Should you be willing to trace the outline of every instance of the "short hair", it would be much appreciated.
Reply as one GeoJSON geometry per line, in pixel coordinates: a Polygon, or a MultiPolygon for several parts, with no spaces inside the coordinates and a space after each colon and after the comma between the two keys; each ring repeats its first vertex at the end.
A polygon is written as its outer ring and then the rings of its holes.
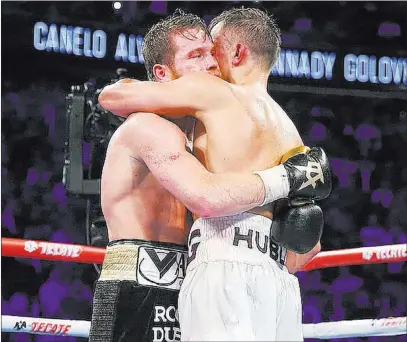
{"type": "Polygon", "coordinates": [[[145,36],[143,44],[142,53],[144,60],[145,66],[149,80],[154,81],[153,66],[156,64],[171,64],[173,55],[172,34],[181,33],[187,29],[194,28],[198,28],[204,31],[209,36],[209,31],[204,21],[198,16],[178,9],[170,16],[169,16],[152,26],[145,36]]]}
{"type": "Polygon", "coordinates": [[[265,67],[271,69],[277,61],[279,55],[281,43],[281,32],[274,18],[265,11],[255,8],[233,8],[223,12],[212,20],[209,26],[210,32],[217,23],[223,23],[222,29],[230,30],[233,41],[242,41],[247,44],[251,52],[264,62],[265,67]]]}

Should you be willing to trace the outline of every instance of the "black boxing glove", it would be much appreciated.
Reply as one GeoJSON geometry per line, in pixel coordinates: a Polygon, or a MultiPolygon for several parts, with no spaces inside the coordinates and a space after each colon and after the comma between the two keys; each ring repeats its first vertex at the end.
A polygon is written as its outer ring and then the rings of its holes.
{"type": "Polygon", "coordinates": [[[301,201],[297,199],[289,200],[278,200],[275,205],[273,219],[271,227],[271,240],[293,252],[300,254],[305,254],[312,250],[319,241],[322,235],[324,223],[324,219],[322,210],[318,205],[314,204],[312,200],[307,200],[301,201]]]}
{"type": "Polygon", "coordinates": [[[294,148],[283,155],[281,162],[287,172],[290,188],[288,198],[303,198],[317,200],[321,200],[326,198],[330,195],[332,188],[332,177],[331,170],[328,159],[322,148],[318,147],[314,147],[310,148],[306,146],[300,146],[302,147],[294,148]]]}

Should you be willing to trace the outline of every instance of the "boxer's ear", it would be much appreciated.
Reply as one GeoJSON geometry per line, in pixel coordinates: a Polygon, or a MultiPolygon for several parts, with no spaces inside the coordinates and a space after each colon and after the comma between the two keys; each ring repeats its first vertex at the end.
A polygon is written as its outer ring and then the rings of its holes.
{"type": "Polygon", "coordinates": [[[236,67],[241,65],[243,61],[246,57],[248,52],[247,46],[244,44],[238,43],[237,45],[236,43],[234,54],[232,61],[232,65],[236,67]]]}
{"type": "Polygon", "coordinates": [[[153,67],[153,74],[157,82],[167,82],[172,80],[172,73],[170,69],[165,65],[159,64],[155,64],[153,67]]]}

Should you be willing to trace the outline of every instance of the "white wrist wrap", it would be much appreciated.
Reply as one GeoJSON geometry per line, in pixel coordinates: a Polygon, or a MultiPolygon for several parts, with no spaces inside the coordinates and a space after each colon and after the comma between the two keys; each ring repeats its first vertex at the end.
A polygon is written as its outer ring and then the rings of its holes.
{"type": "Polygon", "coordinates": [[[262,206],[288,196],[289,190],[289,183],[288,176],[286,170],[283,165],[279,165],[272,168],[261,171],[254,171],[253,173],[258,175],[262,179],[264,187],[265,195],[264,202],[260,205],[262,206]]]}

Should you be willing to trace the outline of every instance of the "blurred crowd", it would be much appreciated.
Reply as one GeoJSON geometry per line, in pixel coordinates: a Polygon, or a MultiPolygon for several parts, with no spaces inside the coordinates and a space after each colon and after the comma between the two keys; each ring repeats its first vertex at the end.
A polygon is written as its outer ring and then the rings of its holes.
{"type": "MultiPolygon", "coordinates": [[[[271,94],[291,116],[307,144],[321,146],[326,150],[331,162],[334,176],[334,189],[330,198],[323,203],[326,225],[322,241],[323,250],[328,250],[400,243],[407,243],[407,159],[404,154],[407,147],[407,123],[405,102],[395,100],[383,100],[335,96],[271,94]]],[[[2,236],[85,244],[85,199],[66,194],[62,182],[62,170],[64,154],[65,116],[65,91],[59,84],[34,83],[30,88],[15,92],[4,93],[2,101],[2,236]]],[[[406,316],[406,265],[402,263],[333,268],[298,273],[302,289],[304,323],[398,316],[406,316]]],[[[2,314],[87,320],[91,317],[92,286],[97,274],[91,265],[77,264],[2,257],[2,314]]],[[[15,334],[7,337],[11,341],[58,341],[58,337],[36,336],[15,334]]],[[[406,336],[402,336],[391,341],[402,341],[406,336]]],[[[72,338],[60,338],[66,341],[79,340],[72,338]]],[[[347,341],[358,341],[363,339],[352,338],[347,341]]],[[[380,339],[371,337],[368,342],[380,339]]]]}
{"type": "MultiPolygon", "coordinates": [[[[307,144],[322,146],[328,153],[334,176],[334,189],[330,198],[323,203],[326,226],[322,240],[322,250],[330,250],[407,243],[407,159],[405,151],[407,147],[407,107],[404,101],[334,96],[322,97],[306,95],[292,96],[276,94],[275,99],[283,106],[293,119],[307,144]]],[[[303,322],[337,321],[347,319],[361,319],[406,316],[407,295],[405,289],[407,281],[407,268],[405,263],[391,263],[385,264],[332,268],[297,274],[300,280],[303,297],[303,322]]],[[[405,336],[390,338],[369,337],[367,341],[405,341],[405,336]]],[[[347,341],[356,341],[361,339],[352,338],[347,341]]]]}
{"type": "MultiPolygon", "coordinates": [[[[62,181],[62,169],[64,158],[64,147],[66,127],[65,112],[65,92],[56,84],[35,83],[30,88],[13,93],[5,93],[2,100],[2,236],[72,243],[86,244],[85,233],[85,200],[75,196],[67,196],[62,181]]],[[[2,258],[2,315],[9,315],[88,320],[91,314],[92,292],[92,285],[97,275],[91,265],[65,263],[13,258],[2,258]]],[[[30,336],[23,334],[6,335],[7,341],[75,341],[79,339],[50,336],[30,336]]]]}

